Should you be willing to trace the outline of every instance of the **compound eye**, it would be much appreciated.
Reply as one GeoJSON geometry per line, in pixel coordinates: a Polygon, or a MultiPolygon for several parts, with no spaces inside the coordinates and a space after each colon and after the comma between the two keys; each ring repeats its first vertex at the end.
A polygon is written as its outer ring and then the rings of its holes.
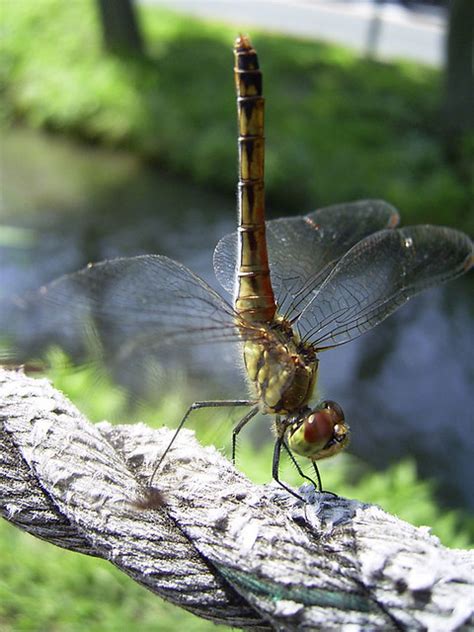
{"type": "Polygon", "coordinates": [[[334,424],[332,417],[331,411],[325,409],[321,410],[318,410],[307,417],[303,423],[304,440],[310,444],[323,446],[327,444],[333,436],[334,424]]]}
{"type": "Polygon", "coordinates": [[[289,447],[297,454],[316,460],[329,457],[341,451],[347,444],[349,440],[349,428],[344,419],[344,414],[340,405],[331,400],[325,400],[301,420],[295,420],[290,429],[288,435],[289,447]]]}
{"type": "Polygon", "coordinates": [[[343,423],[345,418],[343,411],[340,405],[336,402],[332,400],[326,400],[321,403],[319,408],[330,413],[334,424],[343,423]]]}

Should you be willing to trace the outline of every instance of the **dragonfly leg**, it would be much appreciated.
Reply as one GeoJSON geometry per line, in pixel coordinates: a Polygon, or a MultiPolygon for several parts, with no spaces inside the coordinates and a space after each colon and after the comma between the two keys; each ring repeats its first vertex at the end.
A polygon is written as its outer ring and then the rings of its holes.
{"type": "Polygon", "coordinates": [[[237,443],[237,437],[240,432],[245,426],[259,411],[259,407],[256,406],[250,410],[236,425],[233,430],[232,435],[232,462],[235,466],[236,449],[237,443]]]}
{"type": "Polygon", "coordinates": [[[322,491],[320,475],[316,466],[317,483],[311,478],[304,473],[301,468],[286,442],[283,439],[282,445],[285,449],[291,460],[298,472],[301,477],[308,481],[314,486],[317,491],[322,491]]]}
{"type": "Polygon", "coordinates": [[[329,494],[335,497],[337,499],[338,495],[328,490],[323,489],[322,484],[320,473],[318,468],[316,462],[312,461],[314,471],[315,471],[316,476],[318,483],[318,489],[320,493],[324,493],[329,494]]]}
{"type": "Polygon", "coordinates": [[[312,461],[313,468],[315,472],[317,480],[317,490],[322,493],[325,490],[323,490],[321,478],[319,470],[315,461],[312,461]]]}
{"type": "Polygon", "coordinates": [[[151,487],[156,474],[165,458],[171,448],[189,416],[193,411],[204,408],[228,407],[247,406],[255,404],[255,400],[210,400],[208,401],[198,401],[191,404],[179,423],[168,445],[159,459],[155,467],[154,468],[149,480],[148,487],[151,487]]]}
{"type": "Polygon", "coordinates": [[[305,503],[305,500],[288,486],[280,480],[279,475],[279,466],[280,462],[281,448],[284,443],[283,437],[278,437],[275,443],[273,455],[272,471],[272,475],[275,481],[288,492],[299,500],[305,503]]]}

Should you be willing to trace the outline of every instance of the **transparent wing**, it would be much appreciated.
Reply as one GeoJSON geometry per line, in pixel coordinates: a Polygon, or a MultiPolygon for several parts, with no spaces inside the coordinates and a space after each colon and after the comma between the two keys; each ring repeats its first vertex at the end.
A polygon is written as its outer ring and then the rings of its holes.
{"type": "Polygon", "coordinates": [[[333,347],[350,341],[379,323],[415,294],[429,286],[451,279],[467,271],[472,264],[473,253],[471,240],[465,234],[450,228],[422,225],[393,230],[384,230],[369,236],[355,245],[339,262],[322,284],[313,292],[305,308],[294,323],[302,339],[313,344],[318,349],[333,347]]]}
{"type": "MultiPolygon", "coordinates": [[[[111,368],[121,367],[130,374],[138,366],[143,367],[151,356],[157,354],[167,364],[173,364],[178,347],[181,351],[181,358],[189,361],[191,353],[188,346],[214,342],[238,341],[237,319],[231,307],[208,285],[184,266],[166,257],[150,255],[130,258],[117,259],[94,264],[78,272],[62,277],[25,299],[19,299],[1,306],[3,323],[0,332],[14,338],[15,355],[21,359],[52,344],[59,345],[75,358],[103,361],[111,368]]],[[[246,324],[240,323],[242,332],[246,324]]],[[[248,334],[253,335],[250,327],[248,334]]]]}
{"type": "MultiPolygon", "coordinates": [[[[291,319],[302,311],[311,295],[332,269],[340,258],[355,244],[368,235],[385,228],[395,228],[400,218],[395,208],[381,200],[363,200],[356,202],[331,206],[317,210],[305,216],[278,219],[266,222],[266,231],[272,282],[280,313],[291,319]]],[[[237,234],[233,233],[220,240],[214,252],[214,269],[219,282],[227,291],[232,293],[234,280],[237,248],[237,234]]]]}

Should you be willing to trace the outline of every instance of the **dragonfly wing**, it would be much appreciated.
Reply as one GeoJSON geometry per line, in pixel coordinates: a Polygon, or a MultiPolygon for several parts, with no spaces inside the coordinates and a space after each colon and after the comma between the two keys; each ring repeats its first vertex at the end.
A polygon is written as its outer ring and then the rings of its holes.
{"type": "Polygon", "coordinates": [[[232,294],[234,289],[234,283],[236,271],[237,257],[237,233],[235,232],[226,235],[220,239],[215,248],[213,256],[213,263],[215,275],[221,285],[228,293],[232,294]]]}
{"type": "Polygon", "coordinates": [[[160,354],[165,363],[172,363],[175,349],[208,342],[236,341],[240,338],[236,326],[236,317],[231,307],[208,285],[184,266],[164,256],[149,255],[100,262],[75,273],[64,276],[24,299],[16,299],[1,307],[4,322],[1,327],[2,333],[14,338],[14,358],[23,360],[25,355],[40,352],[54,343],[82,361],[92,356],[94,361],[104,361],[110,367],[126,367],[128,372],[154,354],[160,354]]]}
{"type": "MultiPolygon", "coordinates": [[[[382,200],[363,200],[355,202],[331,206],[319,209],[305,216],[278,219],[266,222],[266,231],[272,283],[279,308],[279,313],[289,318],[303,310],[311,294],[330,272],[340,258],[356,243],[367,236],[384,228],[395,228],[400,218],[395,208],[382,200]]],[[[214,267],[218,280],[225,289],[232,293],[237,255],[237,232],[224,237],[217,245],[214,255],[214,267]]]]}
{"type": "Polygon", "coordinates": [[[280,313],[290,319],[301,312],[311,294],[326,277],[342,256],[355,244],[368,235],[385,228],[394,228],[398,224],[399,216],[395,208],[382,200],[363,200],[357,202],[335,205],[317,210],[301,218],[276,220],[269,222],[268,232],[269,254],[272,279],[280,313]]]}
{"type": "Polygon", "coordinates": [[[295,322],[298,331],[303,339],[319,349],[333,347],[348,342],[378,324],[415,294],[432,285],[446,281],[466,272],[472,264],[473,251],[471,239],[463,233],[444,227],[422,225],[393,230],[384,230],[369,236],[355,245],[339,262],[325,280],[312,294],[311,299],[295,322]]]}

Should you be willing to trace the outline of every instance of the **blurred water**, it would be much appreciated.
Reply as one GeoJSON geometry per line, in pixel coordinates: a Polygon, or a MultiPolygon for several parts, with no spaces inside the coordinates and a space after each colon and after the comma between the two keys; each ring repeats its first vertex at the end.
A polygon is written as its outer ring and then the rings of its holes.
{"type": "MultiPolygon", "coordinates": [[[[212,250],[219,238],[234,229],[235,213],[233,191],[225,196],[206,191],[155,169],[141,165],[130,155],[83,146],[23,129],[15,129],[3,134],[2,165],[4,187],[0,210],[0,297],[23,293],[91,261],[147,253],[165,254],[182,262],[217,288],[212,269],[212,250]]],[[[474,299],[470,279],[459,279],[447,286],[426,292],[403,308],[381,325],[349,345],[322,354],[320,362],[321,395],[341,402],[353,432],[351,451],[378,467],[383,467],[410,454],[416,456],[421,475],[436,478],[443,498],[451,504],[474,507],[474,489],[467,482],[473,479],[472,424],[474,369],[472,364],[474,299]]],[[[267,424],[254,424],[256,440],[269,440],[267,424]]],[[[222,360],[232,365],[232,351],[222,349],[222,360]]]]}

